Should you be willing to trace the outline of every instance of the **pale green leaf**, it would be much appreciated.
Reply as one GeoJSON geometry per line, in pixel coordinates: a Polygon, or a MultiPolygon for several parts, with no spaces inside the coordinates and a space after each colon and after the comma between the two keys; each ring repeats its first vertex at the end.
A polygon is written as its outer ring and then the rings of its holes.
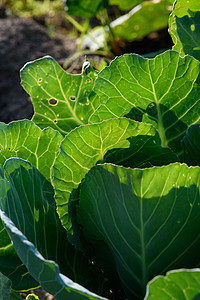
{"type": "Polygon", "coordinates": [[[11,157],[17,157],[22,158],[29,161],[50,181],[51,167],[59,150],[59,146],[62,140],[62,136],[56,131],[51,128],[47,128],[42,130],[31,121],[27,120],[23,120],[21,121],[15,121],[8,124],[0,123],[0,167],[2,168],[6,160],[11,157]]]}
{"type": "MultiPolygon", "coordinates": [[[[150,33],[167,27],[169,15],[171,11],[171,6],[168,0],[162,0],[160,1],[144,1],[140,4],[132,9],[131,11],[115,20],[111,24],[112,29],[115,36],[130,41],[144,37],[150,33]]],[[[124,3],[121,2],[123,7],[124,3]]]]}
{"type": "Polygon", "coordinates": [[[174,3],[173,11],[172,12],[172,16],[176,15],[176,16],[180,18],[186,15],[191,16],[192,16],[194,12],[199,11],[200,11],[200,1],[198,0],[176,0],[174,3]]]}
{"type": "MultiPolygon", "coordinates": [[[[107,257],[112,257],[128,299],[143,299],[147,282],[159,274],[164,274],[169,270],[176,268],[198,266],[200,262],[199,250],[200,244],[200,194],[199,167],[189,167],[183,164],[176,163],[167,166],[144,169],[132,169],[110,164],[94,166],[86,176],[80,187],[79,202],[77,209],[77,221],[82,231],[81,237],[85,237],[85,244],[96,262],[104,269],[107,257]]],[[[156,299],[165,299],[160,297],[156,299]]]]}
{"type": "Polygon", "coordinates": [[[68,204],[71,193],[81,182],[87,172],[98,162],[102,162],[107,161],[122,165],[134,167],[144,163],[161,164],[177,161],[177,157],[168,149],[161,147],[159,138],[155,129],[152,125],[148,125],[124,118],[109,120],[96,124],[81,126],[69,133],[65,138],[61,144],[61,150],[55,161],[53,168],[53,183],[55,190],[55,196],[57,204],[57,210],[63,225],[67,230],[71,231],[71,220],[68,214],[68,204]]]}
{"type": "Polygon", "coordinates": [[[174,270],[167,273],[166,276],[158,276],[148,283],[146,295],[144,300],[156,300],[160,299],[165,300],[172,300],[170,299],[177,300],[198,300],[200,295],[200,269],[181,269],[179,270],[174,270]]]}
{"type": "Polygon", "coordinates": [[[121,10],[128,10],[140,3],[145,1],[143,0],[122,0],[124,1],[118,0],[109,0],[109,5],[118,5],[121,10]]]}
{"type": "Polygon", "coordinates": [[[90,122],[94,123],[114,117],[118,117],[126,115],[133,109],[143,115],[143,122],[152,123],[157,129],[161,138],[162,146],[168,146],[174,150],[178,155],[182,155],[181,141],[188,127],[200,120],[200,91],[198,78],[200,70],[200,62],[189,56],[181,58],[177,52],[169,50],[157,56],[153,59],[147,59],[135,54],[127,54],[117,58],[107,67],[100,72],[95,83],[95,91],[99,96],[101,100],[101,105],[91,117],[90,122]]]}
{"type": "Polygon", "coordinates": [[[21,83],[27,93],[29,93],[31,97],[35,112],[33,117],[33,121],[42,128],[49,126],[59,131],[64,135],[72,129],[82,124],[87,123],[87,121],[92,112],[99,106],[99,99],[92,91],[95,79],[97,74],[95,72],[90,66],[88,62],[86,62],[83,68],[83,73],[78,75],[67,74],[52,57],[46,56],[46,57],[27,63],[21,70],[21,83]]]}

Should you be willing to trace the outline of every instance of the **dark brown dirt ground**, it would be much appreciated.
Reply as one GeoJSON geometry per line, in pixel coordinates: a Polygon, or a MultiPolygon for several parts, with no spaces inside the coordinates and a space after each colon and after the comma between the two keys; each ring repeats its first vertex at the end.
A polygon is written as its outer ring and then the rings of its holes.
{"type": "Polygon", "coordinates": [[[33,113],[32,105],[30,100],[20,85],[20,80],[19,71],[26,62],[39,58],[48,54],[55,58],[56,60],[61,61],[76,51],[76,46],[74,42],[68,38],[66,39],[59,37],[52,41],[48,35],[47,29],[31,19],[21,19],[16,17],[14,18],[4,18],[0,19],[0,121],[6,122],[26,118],[31,118],[33,113]]]}

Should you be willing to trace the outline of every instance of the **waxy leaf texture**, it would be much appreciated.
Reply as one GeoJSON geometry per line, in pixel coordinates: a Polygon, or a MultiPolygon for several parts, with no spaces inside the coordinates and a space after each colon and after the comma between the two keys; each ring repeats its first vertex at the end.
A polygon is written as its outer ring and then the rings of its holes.
{"type": "Polygon", "coordinates": [[[148,284],[147,288],[147,292],[145,296],[144,300],[155,300],[159,299],[168,300],[168,299],[181,300],[179,299],[187,300],[189,299],[198,300],[200,295],[200,269],[181,269],[177,270],[171,271],[164,276],[157,276],[148,284]]]}
{"type": "Polygon", "coordinates": [[[81,184],[79,202],[77,210],[77,222],[81,225],[83,238],[85,238],[87,247],[91,249],[94,259],[101,259],[101,266],[105,265],[108,257],[112,257],[128,299],[141,299],[144,295],[148,281],[158,274],[164,274],[169,270],[176,268],[189,267],[200,264],[199,250],[200,244],[200,180],[199,167],[190,167],[176,163],[162,167],[156,167],[142,170],[121,167],[110,164],[99,165],[92,168],[81,184]],[[100,253],[105,254],[100,257],[100,253]]]}
{"type": "Polygon", "coordinates": [[[90,118],[90,123],[96,123],[109,118],[114,118],[127,115],[134,108],[143,115],[142,121],[153,124],[158,130],[161,140],[161,145],[166,147],[168,146],[176,153],[180,156],[182,155],[181,141],[188,127],[200,120],[200,89],[199,82],[200,62],[190,56],[180,57],[178,52],[170,50],[163,53],[157,56],[153,59],[146,59],[141,56],[134,54],[127,54],[117,58],[107,67],[102,70],[99,74],[95,84],[94,90],[100,96],[101,105],[90,118]]]}
{"type": "MultiPolygon", "coordinates": [[[[69,279],[68,276],[78,282],[82,281],[85,286],[87,283],[87,278],[92,278],[88,273],[91,267],[83,254],[79,252],[68,242],[67,233],[62,226],[57,214],[53,193],[53,188],[51,185],[39,171],[28,162],[17,158],[8,159],[4,167],[8,180],[4,176],[1,172],[0,185],[0,215],[5,227],[11,238],[14,246],[19,257],[35,280],[58,299],[64,299],[70,292],[70,299],[103,299],[90,292],[86,289],[69,279]],[[60,269],[65,275],[59,273],[60,269]]],[[[21,277],[18,277],[19,282],[21,277]]]]}
{"type": "Polygon", "coordinates": [[[99,105],[99,99],[92,91],[95,79],[97,74],[87,62],[82,74],[78,75],[74,75],[66,73],[53,58],[48,56],[28,63],[21,69],[21,84],[31,97],[35,112],[33,117],[33,121],[42,128],[45,128],[49,126],[59,131],[64,135],[74,128],[87,122],[89,117],[99,105]]]}
{"type": "Polygon", "coordinates": [[[77,188],[88,171],[98,162],[102,162],[106,161],[106,156],[109,161],[115,160],[115,163],[119,162],[119,164],[128,164],[128,161],[133,167],[147,162],[152,162],[160,159],[166,163],[170,161],[176,161],[177,157],[172,153],[170,149],[162,148],[160,144],[160,139],[158,138],[156,129],[151,125],[144,124],[125,118],[118,118],[109,120],[96,124],[82,126],[70,132],[65,138],[61,144],[61,150],[55,161],[53,168],[53,185],[55,189],[55,197],[57,204],[57,210],[63,225],[69,232],[71,229],[71,221],[68,212],[69,199],[73,189],[77,188]],[[153,148],[154,153],[150,152],[153,148]],[[145,155],[146,160],[142,159],[145,155]],[[112,149],[112,153],[108,151],[112,149]],[[142,155],[139,154],[143,151],[142,155]]]}

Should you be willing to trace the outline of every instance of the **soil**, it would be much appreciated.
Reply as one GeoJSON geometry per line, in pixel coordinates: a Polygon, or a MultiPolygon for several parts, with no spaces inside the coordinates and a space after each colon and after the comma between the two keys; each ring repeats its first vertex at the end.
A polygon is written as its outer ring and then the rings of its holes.
{"type": "MultiPolygon", "coordinates": [[[[33,114],[33,109],[30,98],[20,85],[20,75],[19,71],[23,66],[27,62],[41,57],[47,55],[54,57],[61,65],[66,58],[76,52],[76,45],[74,40],[68,36],[57,34],[55,39],[51,39],[46,28],[33,19],[24,19],[17,17],[7,18],[6,19],[0,9],[0,122],[10,123],[10,121],[24,119],[31,119],[33,114]]],[[[146,38],[139,42],[132,43],[126,46],[125,52],[135,52],[140,54],[145,48],[147,52],[157,51],[162,48],[171,48],[171,40],[166,29],[159,32],[146,38]]],[[[53,300],[55,298],[41,289],[36,289],[38,290],[27,292],[30,293],[32,292],[38,295],[40,300],[53,300]]],[[[85,57],[81,57],[77,66],[75,72],[79,73],[85,57]]],[[[27,293],[21,293],[22,299],[26,298],[27,293]]],[[[94,56],[94,60],[100,61],[99,57],[94,56]]]]}
{"type": "Polygon", "coordinates": [[[72,54],[76,51],[76,45],[71,39],[58,36],[53,40],[51,40],[48,34],[47,29],[31,19],[23,19],[15,17],[16,18],[4,18],[0,19],[0,121],[7,122],[26,118],[30,119],[34,113],[30,99],[23,89],[20,85],[20,78],[19,71],[26,62],[39,58],[46,55],[49,55],[53,57],[58,61],[62,60],[72,54]]]}

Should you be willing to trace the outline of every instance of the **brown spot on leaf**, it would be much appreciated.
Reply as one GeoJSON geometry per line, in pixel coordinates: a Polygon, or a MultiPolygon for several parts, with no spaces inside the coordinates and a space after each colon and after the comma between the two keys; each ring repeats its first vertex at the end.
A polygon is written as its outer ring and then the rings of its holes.
{"type": "Polygon", "coordinates": [[[55,99],[51,98],[49,101],[49,104],[52,105],[56,105],[58,101],[55,99]]]}

